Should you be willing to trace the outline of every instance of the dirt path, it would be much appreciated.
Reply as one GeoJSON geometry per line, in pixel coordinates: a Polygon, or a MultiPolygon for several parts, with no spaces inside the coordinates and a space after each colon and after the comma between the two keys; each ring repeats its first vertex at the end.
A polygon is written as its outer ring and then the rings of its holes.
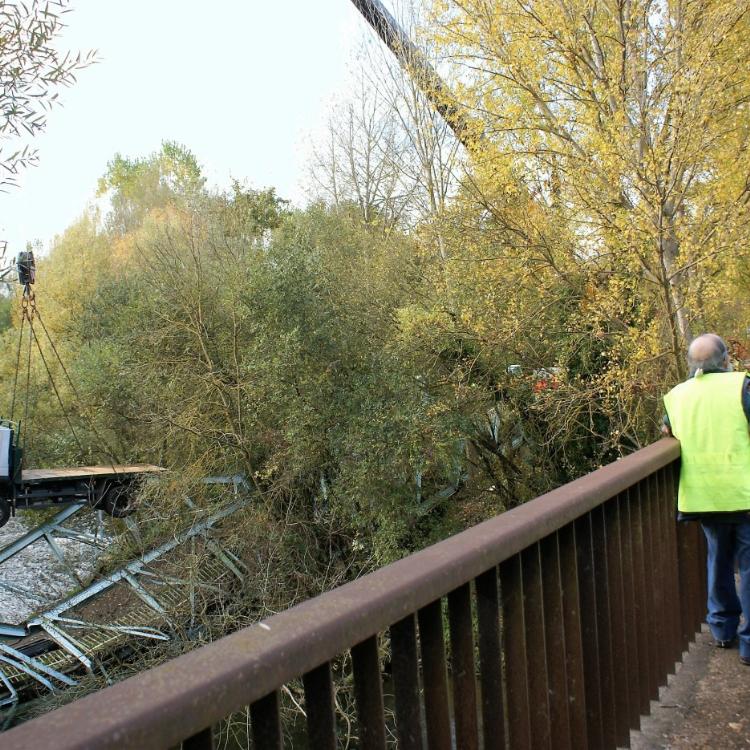
{"type": "Polygon", "coordinates": [[[651,716],[642,719],[642,731],[631,733],[631,747],[635,750],[685,750],[689,748],[699,750],[729,750],[750,748],[750,668],[740,664],[737,649],[723,650],[714,647],[708,631],[699,635],[697,643],[692,646],[677,674],[671,678],[669,686],[662,689],[660,702],[652,702],[651,716]]]}

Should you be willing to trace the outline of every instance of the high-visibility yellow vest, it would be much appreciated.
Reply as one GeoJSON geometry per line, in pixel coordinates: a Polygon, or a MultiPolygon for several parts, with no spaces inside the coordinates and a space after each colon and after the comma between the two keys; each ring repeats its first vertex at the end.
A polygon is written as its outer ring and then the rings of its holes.
{"type": "Polygon", "coordinates": [[[673,434],[681,443],[681,466],[678,503],[681,512],[722,512],[750,510],[750,435],[747,418],[742,406],[742,390],[746,375],[745,371],[725,373],[711,373],[689,379],[673,388],[664,398],[666,408],[673,434]]]}

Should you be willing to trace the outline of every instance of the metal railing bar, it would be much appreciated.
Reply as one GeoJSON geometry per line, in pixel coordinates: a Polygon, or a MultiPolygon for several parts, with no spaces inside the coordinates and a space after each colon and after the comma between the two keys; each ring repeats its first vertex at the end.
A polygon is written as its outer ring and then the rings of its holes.
{"type": "Polygon", "coordinates": [[[676,495],[670,472],[665,467],[659,471],[659,477],[662,487],[662,509],[668,565],[666,572],[669,590],[669,606],[670,646],[671,660],[673,665],[670,674],[675,672],[675,664],[681,660],[682,650],[680,645],[679,600],[679,585],[678,576],[679,572],[676,548],[676,495]]]}
{"type": "Polygon", "coordinates": [[[196,734],[189,738],[185,739],[182,743],[182,750],[213,750],[214,744],[212,728],[209,727],[196,734]]]}
{"type": "Polygon", "coordinates": [[[524,599],[524,618],[526,629],[526,664],[532,748],[551,748],[551,719],[550,715],[545,628],[546,613],[544,607],[541,561],[539,544],[534,544],[521,553],[522,576],[524,599]]]}
{"type": "Polygon", "coordinates": [[[597,623],[596,617],[597,605],[597,597],[595,581],[596,573],[594,564],[591,514],[587,514],[575,523],[575,531],[580,603],[580,613],[583,648],[583,669],[585,676],[586,723],[589,748],[601,748],[603,744],[603,730],[601,680],[597,623]]]}
{"type": "Polygon", "coordinates": [[[503,630],[502,637],[502,647],[505,666],[505,683],[507,706],[507,716],[509,747],[513,750],[531,747],[530,709],[527,679],[526,648],[526,630],[521,558],[519,554],[503,562],[499,567],[503,630]]]}
{"type": "Polygon", "coordinates": [[[397,736],[400,750],[422,750],[422,730],[423,724],[421,711],[416,628],[415,615],[409,616],[392,625],[390,629],[391,647],[391,663],[394,686],[397,736]]]}
{"type": "Polygon", "coordinates": [[[614,658],[612,646],[612,638],[609,577],[607,562],[607,534],[603,507],[599,506],[591,512],[596,598],[596,622],[599,652],[600,687],[602,707],[603,747],[614,749],[617,745],[617,708],[615,696],[615,681],[617,677],[614,670],[614,658]]]}
{"type": "Polygon", "coordinates": [[[628,506],[631,526],[631,543],[633,559],[635,610],[638,656],[638,680],[639,696],[638,705],[639,713],[643,715],[648,714],[650,703],[650,633],[648,599],[648,583],[646,579],[646,562],[642,524],[643,518],[642,511],[641,488],[640,484],[630,489],[628,506]]]}
{"type": "Polygon", "coordinates": [[[647,640],[649,652],[648,666],[649,680],[649,700],[658,700],[660,679],[660,660],[659,639],[660,631],[659,627],[660,611],[660,574],[658,553],[655,548],[652,507],[652,483],[648,477],[640,483],[641,493],[641,529],[643,537],[644,557],[644,589],[646,596],[646,613],[648,624],[648,635],[647,640]]]}
{"type": "Polygon", "coordinates": [[[127,680],[8,732],[2,737],[8,750],[29,747],[29,737],[38,745],[46,742],[59,748],[158,748],[172,745],[276,689],[281,684],[334,658],[352,643],[362,641],[468,581],[577,518],[678,457],[680,448],[676,440],[665,439],[554,491],[360,579],[127,680]],[[128,705],[128,712],[100,711],[102,705],[128,705]]]}
{"type": "Polygon", "coordinates": [[[683,651],[687,649],[694,634],[694,596],[692,591],[698,584],[693,558],[695,551],[691,531],[688,524],[679,523],[677,530],[678,560],[680,585],[679,595],[680,601],[681,645],[683,651]]]}
{"type": "Polygon", "coordinates": [[[632,529],[631,510],[632,494],[629,489],[617,499],[618,506],[617,510],[619,521],[622,568],[625,641],[625,656],[629,676],[628,685],[629,727],[636,730],[640,728],[640,708],[639,651],[641,647],[638,636],[638,627],[636,619],[635,577],[636,573],[632,545],[632,529]]]}
{"type": "Polygon", "coordinates": [[[563,602],[563,592],[558,532],[540,542],[545,646],[550,733],[554,740],[555,750],[573,750],[570,727],[568,684],[566,662],[565,620],[563,602]]]}
{"type": "Polygon", "coordinates": [[[479,750],[479,738],[477,716],[477,704],[476,673],[474,655],[471,585],[468,583],[448,594],[448,606],[451,653],[451,668],[453,704],[453,711],[455,726],[456,750],[479,750]]]}
{"type": "Polygon", "coordinates": [[[674,664],[672,660],[670,644],[671,628],[670,621],[671,611],[669,576],[669,561],[668,550],[665,542],[666,532],[663,509],[664,490],[658,471],[648,479],[652,485],[652,536],[655,540],[658,553],[656,575],[659,579],[660,589],[658,615],[660,630],[658,635],[660,646],[659,650],[660,656],[660,686],[667,684],[667,675],[674,672],[674,664]]]}
{"type": "Polygon", "coordinates": [[[578,579],[575,525],[570,524],[557,531],[561,580],[562,608],[562,620],[564,631],[566,665],[565,665],[570,743],[574,750],[588,750],[586,698],[584,679],[584,664],[578,579]]]}
{"type": "Polygon", "coordinates": [[[698,555],[696,555],[696,564],[698,568],[699,578],[701,585],[699,590],[696,594],[697,599],[696,604],[696,632],[700,631],[702,622],[704,621],[706,612],[707,586],[707,545],[704,533],[698,524],[694,523],[696,530],[698,555]]]}
{"type": "Polygon", "coordinates": [[[619,495],[603,505],[605,528],[607,539],[607,561],[610,614],[610,628],[614,678],[613,683],[617,721],[616,725],[617,743],[618,747],[628,746],[631,720],[629,700],[630,694],[630,683],[636,676],[630,671],[629,646],[626,635],[626,616],[621,541],[621,528],[619,514],[619,495]]]}
{"type": "Polygon", "coordinates": [[[250,713],[254,750],[282,750],[283,743],[280,714],[280,691],[276,690],[251,704],[250,713]]]}
{"type": "Polygon", "coordinates": [[[451,727],[443,631],[442,600],[437,600],[419,610],[418,614],[419,638],[421,649],[425,711],[428,746],[431,750],[452,750],[451,727]]]}
{"type": "Polygon", "coordinates": [[[681,662],[683,653],[686,649],[688,644],[682,645],[682,633],[680,613],[681,599],[678,541],[677,503],[677,498],[679,477],[674,475],[674,467],[670,466],[667,474],[667,478],[671,507],[667,509],[672,519],[671,535],[670,539],[672,547],[672,558],[674,562],[674,589],[675,603],[674,608],[675,620],[676,660],[681,662]]]}
{"type": "Polygon", "coordinates": [[[364,750],[385,750],[386,745],[382,683],[377,636],[373,636],[351,648],[355,698],[360,735],[359,746],[364,750]]]}
{"type": "Polygon", "coordinates": [[[484,750],[504,750],[506,737],[504,696],[502,670],[502,659],[500,645],[500,620],[497,569],[493,568],[478,577],[475,582],[477,605],[478,637],[478,645],[480,668],[482,719],[484,750]]]}
{"type": "Polygon", "coordinates": [[[326,663],[307,673],[303,677],[308,742],[308,746],[317,750],[336,750],[336,720],[333,682],[330,662],[326,663]]]}
{"type": "Polygon", "coordinates": [[[656,616],[656,629],[655,638],[658,645],[657,654],[657,667],[658,683],[660,687],[667,684],[667,674],[674,670],[669,647],[669,612],[667,570],[668,560],[664,543],[664,530],[663,515],[661,511],[661,489],[657,474],[655,473],[647,479],[649,486],[649,522],[654,560],[654,565],[652,579],[652,585],[654,592],[654,612],[656,616]]]}

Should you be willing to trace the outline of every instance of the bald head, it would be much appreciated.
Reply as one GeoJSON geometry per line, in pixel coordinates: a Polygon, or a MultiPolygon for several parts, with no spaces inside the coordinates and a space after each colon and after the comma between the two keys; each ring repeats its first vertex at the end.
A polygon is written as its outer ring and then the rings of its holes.
{"type": "Polygon", "coordinates": [[[688,349],[687,358],[690,374],[694,375],[698,368],[705,371],[716,370],[724,370],[729,369],[728,350],[726,345],[722,338],[715,334],[708,333],[699,336],[692,341],[688,349]]]}

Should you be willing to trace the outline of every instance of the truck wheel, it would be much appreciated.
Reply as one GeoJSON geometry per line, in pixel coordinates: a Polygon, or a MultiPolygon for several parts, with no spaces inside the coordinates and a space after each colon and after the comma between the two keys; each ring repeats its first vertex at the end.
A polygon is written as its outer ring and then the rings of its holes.
{"type": "Polygon", "coordinates": [[[0,527],[4,526],[8,521],[10,517],[11,513],[11,508],[10,503],[7,498],[0,498],[0,527]]]}
{"type": "Polygon", "coordinates": [[[97,508],[102,510],[109,515],[116,518],[123,518],[133,513],[137,506],[137,501],[135,497],[136,486],[134,482],[127,481],[120,483],[112,483],[105,487],[96,506],[97,508]]]}

